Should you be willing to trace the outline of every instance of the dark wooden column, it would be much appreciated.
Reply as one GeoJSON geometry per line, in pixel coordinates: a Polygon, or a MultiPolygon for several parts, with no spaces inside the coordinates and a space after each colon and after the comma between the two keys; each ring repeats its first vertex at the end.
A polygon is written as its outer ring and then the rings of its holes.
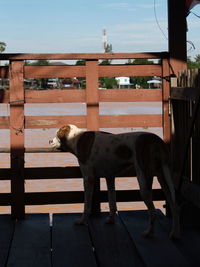
{"type": "Polygon", "coordinates": [[[11,191],[12,197],[11,212],[13,217],[19,219],[24,218],[25,211],[24,196],[24,83],[24,72],[23,74],[24,62],[22,61],[10,61],[10,71],[9,75],[10,81],[10,136],[11,158],[10,160],[11,164],[11,191]]]}
{"type": "Polygon", "coordinates": [[[185,4],[185,0],[168,0],[168,32],[169,48],[170,56],[171,72],[177,75],[177,74],[179,70],[183,70],[187,68],[186,62],[187,60],[187,51],[186,34],[187,28],[186,19],[185,4]]]}

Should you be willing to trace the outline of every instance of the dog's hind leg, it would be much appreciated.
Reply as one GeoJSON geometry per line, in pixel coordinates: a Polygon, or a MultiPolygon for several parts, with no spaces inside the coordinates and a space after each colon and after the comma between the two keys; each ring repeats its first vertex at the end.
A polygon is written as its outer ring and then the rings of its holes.
{"type": "Polygon", "coordinates": [[[179,209],[176,202],[175,197],[175,190],[172,181],[170,171],[167,165],[163,165],[162,168],[162,170],[158,173],[157,177],[162,189],[163,189],[164,192],[171,211],[172,217],[172,229],[170,234],[170,238],[173,239],[179,239],[180,237],[180,228],[179,209]]]}
{"type": "Polygon", "coordinates": [[[84,177],[84,210],[83,214],[80,219],[76,220],[74,224],[85,225],[88,223],[88,218],[91,212],[92,202],[93,193],[94,189],[95,178],[94,176],[84,177]]]}
{"type": "Polygon", "coordinates": [[[115,217],[117,209],[116,203],[116,199],[115,182],[115,177],[106,177],[107,188],[108,190],[108,195],[109,207],[110,211],[109,215],[106,219],[106,223],[107,223],[111,224],[115,222],[115,217]]]}
{"type": "Polygon", "coordinates": [[[147,175],[145,175],[143,171],[139,170],[138,172],[137,170],[137,177],[140,188],[140,193],[143,200],[148,209],[149,217],[149,223],[147,228],[143,233],[144,236],[147,237],[152,238],[154,235],[154,226],[156,217],[156,213],[154,204],[152,198],[152,188],[153,176],[147,175]]]}

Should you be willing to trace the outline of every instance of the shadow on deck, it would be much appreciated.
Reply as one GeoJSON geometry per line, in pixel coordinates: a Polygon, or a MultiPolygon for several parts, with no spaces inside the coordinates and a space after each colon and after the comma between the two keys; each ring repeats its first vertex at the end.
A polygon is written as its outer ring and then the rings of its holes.
{"type": "Polygon", "coordinates": [[[171,226],[167,218],[158,210],[159,215],[156,226],[156,234],[154,239],[146,239],[142,237],[142,233],[147,224],[148,216],[146,211],[129,211],[125,212],[120,212],[115,225],[109,225],[105,224],[106,213],[103,213],[98,217],[91,218],[89,226],[77,226],[72,223],[80,214],[54,214],[51,228],[48,214],[30,214],[26,215],[26,220],[15,222],[11,221],[10,215],[0,215],[0,267],[29,267],[33,266],[42,267],[48,267],[52,266],[57,267],[85,267],[142,267],[146,266],[151,267],[158,267],[156,266],[169,267],[200,266],[200,253],[199,249],[200,233],[185,227],[182,230],[182,237],[180,241],[172,242],[168,237],[171,226]]]}

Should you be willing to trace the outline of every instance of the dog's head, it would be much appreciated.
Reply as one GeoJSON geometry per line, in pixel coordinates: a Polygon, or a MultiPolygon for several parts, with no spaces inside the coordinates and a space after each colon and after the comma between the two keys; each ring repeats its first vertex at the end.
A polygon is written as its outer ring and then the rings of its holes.
{"type": "Polygon", "coordinates": [[[70,143],[73,139],[74,138],[80,133],[81,129],[80,129],[74,125],[66,125],[64,126],[63,126],[56,132],[56,136],[52,139],[49,142],[52,148],[62,151],[69,152],[71,152],[71,148],[70,143]]]}

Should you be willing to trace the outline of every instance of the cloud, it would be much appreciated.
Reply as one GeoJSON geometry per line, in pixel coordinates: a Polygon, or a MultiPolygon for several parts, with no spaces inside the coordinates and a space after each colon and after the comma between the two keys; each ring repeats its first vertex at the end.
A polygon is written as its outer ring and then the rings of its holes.
{"type": "Polygon", "coordinates": [[[137,5],[137,9],[138,8],[151,9],[155,7],[159,7],[161,5],[157,4],[153,5],[155,4],[139,4],[141,5],[137,5]]]}
{"type": "Polygon", "coordinates": [[[104,4],[100,7],[107,9],[123,10],[130,11],[136,10],[136,8],[132,7],[129,3],[125,2],[118,3],[115,2],[111,3],[104,4]]]}

